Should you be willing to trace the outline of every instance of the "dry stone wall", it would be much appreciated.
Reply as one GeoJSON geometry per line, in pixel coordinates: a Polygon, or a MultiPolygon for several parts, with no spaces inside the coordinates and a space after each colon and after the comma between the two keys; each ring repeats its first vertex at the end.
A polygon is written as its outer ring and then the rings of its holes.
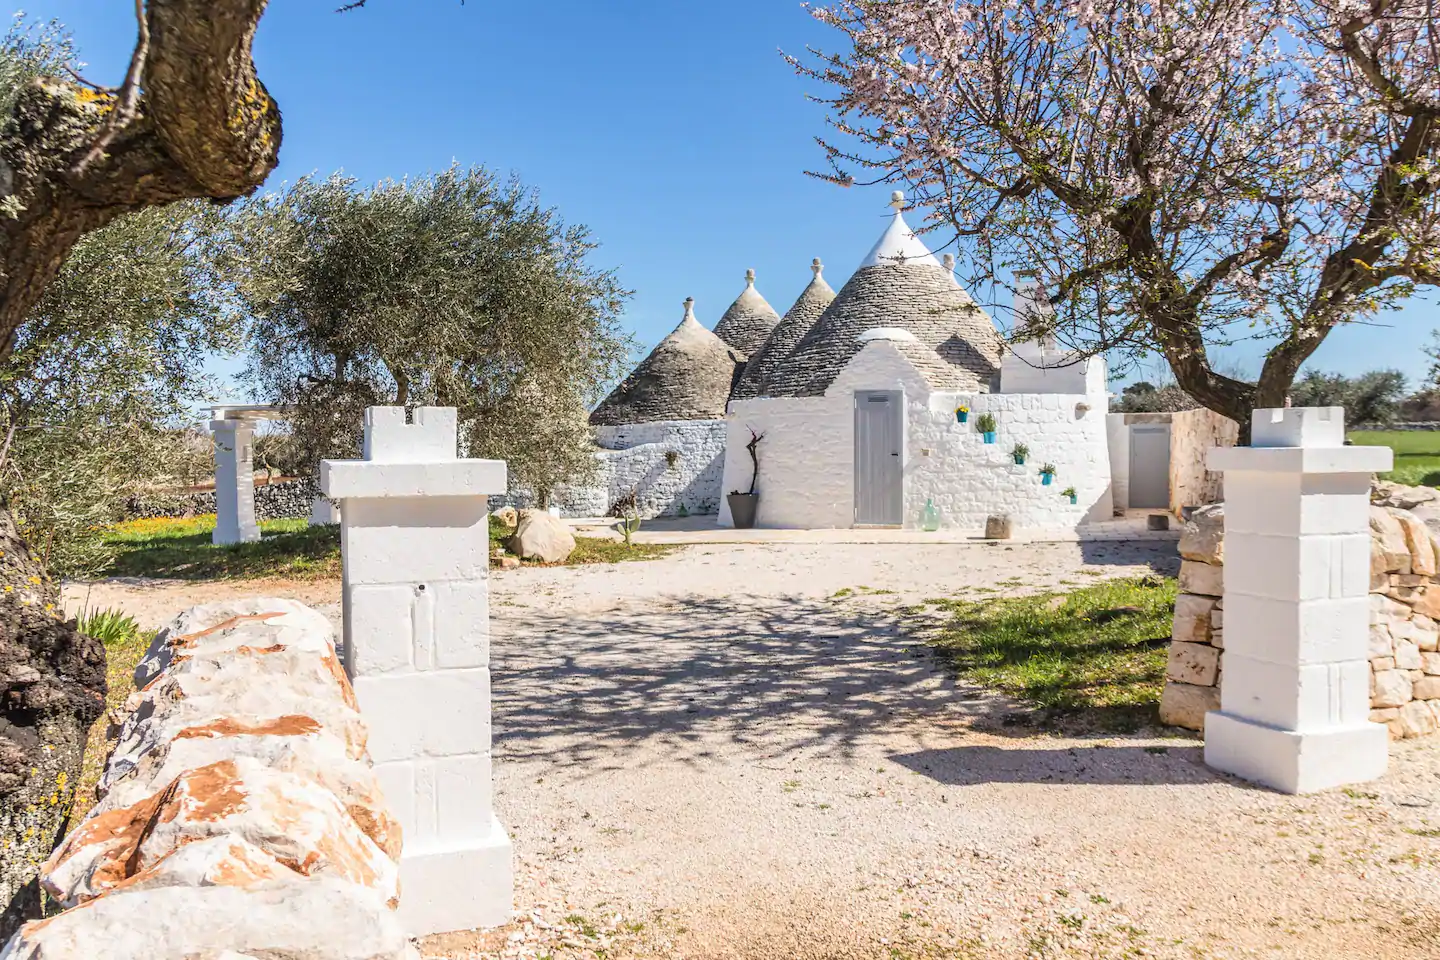
{"type": "MultiPolygon", "coordinates": [[[[1372,492],[1370,515],[1371,542],[1370,615],[1371,721],[1386,724],[1395,739],[1440,733],[1440,491],[1379,483],[1372,492]]],[[[1162,722],[1203,731],[1205,712],[1219,709],[1224,657],[1223,540],[1224,504],[1214,504],[1198,509],[1185,526],[1180,543],[1182,566],[1160,716],[1162,722]]]]}
{"type": "Polygon", "coordinates": [[[398,867],[402,837],[369,763],[364,725],[325,618],[299,603],[278,599],[247,599],[192,608],[160,632],[135,674],[138,691],[98,787],[99,802],[43,865],[42,884],[67,910],[22,928],[0,954],[0,960],[214,960],[250,957],[288,957],[309,960],[399,960],[416,956],[393,912],[399,898],[398,867]]]}
{"type": "MultiPolygon", "coordinates": [[[[309,517],[313,501],[319,494],[318,484],[313,477],[289,479],[256,486],[254,495],[255,516],[258,521],[309,517]]],[[[127,519],[154,518],[162,517],[183,518],[216,513],[216,501],[213,489],[186,493],[156,493],[137,495],[128,499],[123,510],[127,519]]]]}

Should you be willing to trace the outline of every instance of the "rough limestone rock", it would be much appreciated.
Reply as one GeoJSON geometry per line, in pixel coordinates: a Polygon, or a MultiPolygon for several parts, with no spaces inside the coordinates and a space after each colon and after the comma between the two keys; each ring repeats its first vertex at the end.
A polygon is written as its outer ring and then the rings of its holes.
{"type": "Polygon", "coordinates": [[[1171,642],[1167,666],[1167,678],[1173,681],[1201,686],[1212,686],[1216,683],[1220,662],[1220,650],[1206,644],[1183,642],[1171,642]]]}
{"type": "Polygon", "coordinates": [[[1223,563],[1224,513],[1224,503],[1217,503],[1198,507],[1184,525],[1179,545],[1179,551],[1183,559],[1218,565],[1223,563]]]}
{"type": "Polygon", "coordinates": [[[40,899],[36,873],[62,829],[81,770],[81,760],[90,728],[104,710],[106,659],[102,644],[78,632],[74,622],[59,619],[59,593],[17,533],[8,511],[0,505],[0,658],[0,943],[27,918],[39,915],[40,899]]]}
{"type": "Polygon", "coordinates": [[[198,655],[228,654],[240,647],[256,647],[246,621],[258,621],[275,630],[272,639],[292,651],[307,651],[322,657],[333,657],[335,652],[333,630],[328,620],[312,608],[293,600],[279,598],[247,597],[194,606],[181,613],[161,629],[137,667],[134,676],[135,687],[142,690],[175,660],[198,655]]]}
{"type": "Polygon", "coordinates": [[[1217,608],[1217,598],[1187,594],[1179,594],[1175,603],[1172,636],[1177,641],[1192,643],[1211,643],[1217,620],[1222,616],[1223,612],[1217,608]]]}
{"type": "Polygon", "coordinates": [[[515,507],[511,506],[505,506],[494,511],[491,515],[497,520],[506,526],[513,527],[517,526],[519,521],[519,514],[515,507]]]}
{"type": "Polygon", "coordinates": [[[1382,507],[1372,506],[1370,510],[1369,523],[1372,536],[1372,572],[1374,568],[1374,555],[1378,553],[1385,573],[1410,574],[1410,550],[1406,541],[1405,532],[1398,518],[1390,511],[1382,507]]]}
{"type": "Polygon", "coordinates": [[[1403,736],[1408,737],[1428,736],[1437,732],[1440,728],[1435,715],[1428,704],[1418,699],[1404,705],[1399,709],[1398,722],[1403,736]]]}
{"type": "Polygon", "coordinates": [[[1418,576],[1433,577],[1437,571],[1435,552],[1432,545],[1429,531],[1425,524],[1411,513],[1392,508],[1390,511],[1401,526],[1406,547],[1411,559],[1410,573],[1418,576]]]}
{"type": "Polygon", "coordinates": [[[988,516],[986,520],[984,538],[996,540],[1010,539],[1012,532],[1012,525],[1010,516],[988,516]]]}
{"type": "Polygon", "coordinates": [[[376,892],[335,879],[321,878],[303,882],[277,881],[254,883],[120,889],[47,920],[29,923],[0,954],[0,960],[205,960],[234,960],[248,956],[268,960],[413,960],[417,957],[396,917],[376,892]]]}
{"type": "Polygon", "coordinates": [[[218,836],[242,839],[303,876],[335,876],[380,892],[390,904],[398,903],[398,868],[395,862],[360,830],[332,793],[313,781],[272,769],[248,757],[185,772],[160,792],[132,806],[107,810],[87,818],[53,854],[42,871],[45,890],[68,906],[102,895],[151,867],[186,844],[218,836]]]}
{"type": "Polygon", "coordinates": [[[1213,686],[1202,686],[1168,681],[1162,692],[1160,707],[1160,719],[1162,723],[1194,730],[1204,730],[1205,713],[1220,709],[1220,689],[1213,686]]]}
{"type": "Polygon", "coordinates": [[[1404,671],[1394,669],[1377,671],[1373,675],[1374,687],[1371,699],[1371,707],[1375,709],[1390,707],[1400,707],[1413,700],[1413,683],[1404,671]]]}
{"type": "Polygon", "coordinates": [[[560,519],[552,516],[546,511],[528,509],[520,512],[519,522],[515,533],[508,542],[510,551],[523,559],[532,559],[550,563],[564,562],[575,548],[576,542],[568,526],[560,519]]]}
{"type": "Polygon", "coordinates": [[[1182,560],[1178,589],[1182,593],[1213,597],[1223,596],[1223,567],[1191,560],[1182,560]]]}

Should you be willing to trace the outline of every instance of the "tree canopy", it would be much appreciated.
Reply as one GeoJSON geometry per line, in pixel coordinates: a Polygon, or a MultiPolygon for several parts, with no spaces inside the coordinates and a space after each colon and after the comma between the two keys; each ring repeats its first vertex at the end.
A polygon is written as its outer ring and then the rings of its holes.
{"type": "Polygon", "coordinates": [[[226,266],[231,292],[250,323],[246,379],[258,397],[291,406],[294,437],[310,464],[326,456],[357,456],[363,409],[372,404],[439,404],[459,407],[463,443],[471,455],[506,458],[514,480],[544,492],[593,468],[593,443],[585,426],[585,412],[627,361],[630,346],[617,321],[626,296],[613,274],[590,264],[596,245],[585,228],[567,224],[516,179],[500,179],[482,167],[453,167],[439,174],[362,188],[351,178],[303,179],[287,190],[232,208],[226,266]]]}
{"type": "Polygon", "coordinates": [[[931,226],[952,230],[974,254],[974,281],[1038,267],[1057,310],[1048,334],[1087,352],[1162,353],[1182,388],[1206,406],[1248,424],[1251,408],[1280,406],[1296,374],[1333,327],[1396,304],[1420,285],[1440,283],[1440,22],[1427,0],[1197,0],[1160,4],[1116,0],[938,3],[928,0],[841,0],[813,12],[845,35],[847,52],[792,61],[804,74],[828,83],[835,136],[825,142],[832,181],[853,183],[856,172],[908,183],[931,211],[931,226]],[[1217,371],[1207,348],[1251,336],[1267,350],[1257,383],[1217,371]]]}

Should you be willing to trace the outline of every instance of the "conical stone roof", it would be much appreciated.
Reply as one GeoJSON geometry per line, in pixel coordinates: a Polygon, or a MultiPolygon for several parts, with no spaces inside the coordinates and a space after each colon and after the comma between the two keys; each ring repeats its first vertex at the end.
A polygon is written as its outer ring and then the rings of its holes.
{"type": "Polygon", "coordinates": [[[879,242],[806,335],[770,375],[766,384],[770,396],[820,396],[862,346],[858,336],[868,330],[882,327],[904,329],[914,334],[917,341],[955,369],[953,378],[936,388],[956,391],[987,390],[999,368],[1003,341],[990,319],[907,226],[900,211],[904,198],[896,193],[895,216],[879,242]]]}
{"type": "Polygon", "coordinates": [[[731,399],[743,399],[768,396],[768,380],[818,320],[835,297],[835,293],[822,276],[823,265],[818,257],[812,261],[813,279],[786,313],[765,343],[748,361],[731,399]]]}
{"type": "Polygon", "coordinates": [[[726,343],[696,320],[693,311],[693,297],[685,300],[685,313],[681,322],[590,414],[590,423],[596,427],[659,421],[723,419],[737,364],[735,353],[726,343]]]}
{"type": "Polygon", "coordinates": [[[755,288],[755,271],[751,269],[746,271],[746,288],[728,308],[714,328],[714,333],[738,352],[743,361],[759,351],[780,321],[779,315],[755,288]]]}

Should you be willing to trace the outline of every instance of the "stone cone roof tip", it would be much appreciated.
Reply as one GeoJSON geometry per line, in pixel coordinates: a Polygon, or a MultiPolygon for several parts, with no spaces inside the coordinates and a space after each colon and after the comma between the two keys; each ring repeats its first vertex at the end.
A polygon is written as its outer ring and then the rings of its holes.
{"type": "Polygon", "coordinates": [[[813,278],[774,329],[762,348],[750,358],[730,399],[747,399],[755,397],[769,396],[769,379],[813,326],[834,299],[835,293],[823,276],[823,264],[819,258],[813,258],[811,266],[813,278]]]}
{"type": "Polygon", "coordinates": [[[590,414],[590,423],[598,427],[657,421],[723,419],[738,360],[734,350],[695,318],[692,298],[687,298],[683,319],[590,414]]]}
{"type": "Polygon", "coordinates": [[[768,396],[820,396],[862,346],[860,335],[875,328],[899,328],[913,333],[918,342],[901,350],[913,359],[926,358],[920,371],[935,390],[958,391],[988,391],[999,367],[1004,342],[990,317],[978,306],[943,265],[908,228],[901,213],[904,197],[897,192],[891,200],[896,214],[870,254],[796,346],[768,376],[765,385],[768,396]],[[936,355],[943,367],[928,362],[928,353],[936,355]]]}
{"type": "Polygon", "coordinates": [[[749,269],[746,273],[746,287],[725,312],[713,332],[740,353],[742,361],[759,351],[780,321],[779,315],[755,287],[755,270],[749,269]]]}

